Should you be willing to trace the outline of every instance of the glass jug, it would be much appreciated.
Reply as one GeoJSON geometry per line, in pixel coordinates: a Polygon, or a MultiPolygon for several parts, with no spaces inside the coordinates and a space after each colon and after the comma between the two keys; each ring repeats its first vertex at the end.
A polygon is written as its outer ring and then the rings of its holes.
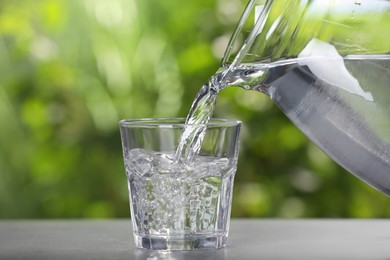
{"type": "Polygon", "coordinates": [[[231,39],[222,62],[220,77],[223,86],[238,86],[263,92],[269,96],[273,101],[290,119],[304,133],[319,147],[343,167],[370,185],[390,196],[390,0],[271,0],[267,1],[250,0],[231,39]]]}

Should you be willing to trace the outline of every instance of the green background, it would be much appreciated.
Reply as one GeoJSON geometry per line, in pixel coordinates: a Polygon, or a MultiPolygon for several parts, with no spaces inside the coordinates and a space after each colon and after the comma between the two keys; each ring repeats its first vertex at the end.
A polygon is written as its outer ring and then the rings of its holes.
{"type": "MultiPolygon", "coordinates": [[[[158,0],[8,0],[0,3],[0,218],[88,218],[129,217],[127,190],[118,125],[119,119],[147,117],[186,117],[192,100],[201,86],[218,68],[224,49],[244,6],[238,0],[204,0],[200,1],[158,0]]],[[[215,117],[237,118],[243,122],[240,156],[234,191],[232,217],[274,217],[289,218],[312,217],[390,217],[390,200],[343,170],[311,143],[272,103],[265,95],[236,88],[227,88],[220,93],[215,117]]]]}

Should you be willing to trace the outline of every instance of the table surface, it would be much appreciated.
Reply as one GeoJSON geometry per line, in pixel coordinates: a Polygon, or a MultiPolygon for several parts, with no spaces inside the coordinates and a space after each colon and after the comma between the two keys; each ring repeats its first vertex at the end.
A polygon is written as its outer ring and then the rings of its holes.
{"type": "Polygon", "coordinates": [[[335,259],[339,260],[346,259],[379,259],[390,260],[390,220],[380,219],[304,219],[298,220],[264,219],[248,220],[232,219],[231,224],[228,245],[225,249],[216,250],[169,253],[136,249],[132,240],[130,220],[8,220],[0,221],[0,259],[127,259],[146,259],[150,260],[165,259],[200,259],[204,260],[211,259],[290,259],[335,259]]]}

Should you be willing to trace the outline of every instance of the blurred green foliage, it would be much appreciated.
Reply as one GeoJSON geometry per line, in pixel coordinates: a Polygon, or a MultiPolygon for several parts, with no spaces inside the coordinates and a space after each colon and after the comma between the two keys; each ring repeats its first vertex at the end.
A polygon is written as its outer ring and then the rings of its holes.
{"type": "MultiPolygon", "coordinates": [[[[0,129],[0,218],[80,218],[129,217],[127,189],[118,126],[118,121],[123,118],[156,117],[185,117],[192,101],[203,82],[217,70],[225,47],[244,6],[238,0],[168,1],[146,0],[8,0],[0,2],[0,119],[2,123],[0,129]]],[[[361,182],[339,167],[303,136],[270,101],[266,95],[229,87],[219,95],[216,117],[236,118],[243,121],[240,156],[234,193],[232,217],[390,217],[390,200],[361,182]]]]}

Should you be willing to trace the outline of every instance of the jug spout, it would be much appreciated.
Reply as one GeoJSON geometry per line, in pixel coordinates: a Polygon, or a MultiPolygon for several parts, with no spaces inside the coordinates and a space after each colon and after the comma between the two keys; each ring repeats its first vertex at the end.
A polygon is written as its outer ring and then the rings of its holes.
{"type": "Polygon", "coordinates": [[[222,67],[219,71],[218,69],[217,75],[221,75],[221,81],[219,84],[221,89],[228,87],[240,87],[246,90],[257,90],[262,92],[262,84],[264,80],[268,74],[268,69],[266,65],[260,64],[255,64],[251,65],[247,64],[245,65],[241,65],[235,68],[229,67],[222,67]]]}

